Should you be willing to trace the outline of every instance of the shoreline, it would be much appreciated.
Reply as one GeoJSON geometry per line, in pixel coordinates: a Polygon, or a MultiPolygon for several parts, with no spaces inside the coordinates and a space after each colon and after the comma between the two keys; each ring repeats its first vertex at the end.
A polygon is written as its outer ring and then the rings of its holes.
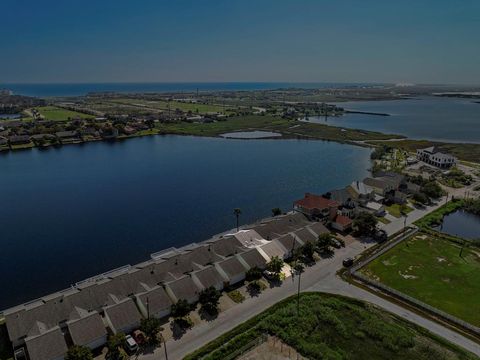
{"type": "MultiPolygon", "coordinates": [[[[229,140],[286,140],[291,139],[308,140],[331,141],[339,143],[371,148],[375,148],[382,145],[398,146],[400,148],[413,152],[418,148],[433,146],[438,146],[442,148],[448,148],[456,156],[461,160],[473,163],[480,164],[480,143],[460,142],[447,142],[439,140],[423,139],[413,139],[402,135],[388,134],[358,129],[342,128],[342,127],[313,123],[299,120],[296,125],[285,128],[265,127],[254,127],[240,128],[218,133],[214,132],[210,133],[204,133],[193,131],[176,131],[172,129],[161,129],[157,128],[149,130],[149,132],[130,135],[124,135],[111,139],[80,139],[76,141],[54,144],[46,144],[42,146],[38,146],[32,141],[28,144],[17,145],[0,147],[0,156],[8,154],[12,152],[28,150],[35,148],[42,150],[47,150],[51,148],[60,148],[67,145],[84,145],[91,142],[108,142],[113,143],[141,137],[161,135],[168,135],[191,136],[218,138],[229,140]],[[294,131],[303,124],[317,126],[320,130],[322,127],[335,130],[342,132],[350,132],[357,136],[360,134],[367,138],[363,140],[344,137],[344,138],[304,133],[294,131]],[[261,131],[279,134],[279,135],[260,137],[238,137],[222,136],[223,134],[245,132],[254,132],[261,131]],[[369,134],[373,137],[381,137],[379,138],[368,138],[369,134]],[[462,155],[464,151],[468,153],[462,155]]],[[[196,124],[186,123],[190,125],[198,125],[196,124]]]]}

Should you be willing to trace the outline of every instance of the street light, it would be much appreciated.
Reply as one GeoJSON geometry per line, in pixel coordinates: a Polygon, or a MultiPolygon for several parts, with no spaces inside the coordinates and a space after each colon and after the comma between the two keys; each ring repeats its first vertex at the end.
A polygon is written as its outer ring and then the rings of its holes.
{"type": "Polygon", "coordinates": [[[301,279],[301,275],[304,271],[304,267],[302,263],[297,263],[294,268],[295,270],[298,274],[298,281],[297,300],[297,317],[299,316],[299,312],[300,296],[300,289],[301,279]]]}

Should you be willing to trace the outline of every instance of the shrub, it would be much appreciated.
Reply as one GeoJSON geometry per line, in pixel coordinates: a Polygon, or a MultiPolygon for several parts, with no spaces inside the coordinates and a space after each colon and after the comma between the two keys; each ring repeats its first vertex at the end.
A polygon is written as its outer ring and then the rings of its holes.
{"type": "Polygon", "coordinates": [[[233,290],[227,293],[227,295],[236,303],[241,303],[245,300],[245,296],[237,290],[233,290]]]}

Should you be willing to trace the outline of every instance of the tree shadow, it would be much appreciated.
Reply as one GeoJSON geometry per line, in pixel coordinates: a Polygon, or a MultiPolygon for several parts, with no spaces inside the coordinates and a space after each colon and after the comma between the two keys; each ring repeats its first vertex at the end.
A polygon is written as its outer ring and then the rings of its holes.
{"type": "Polygon", "coordinates": [[[333,250],[329,249],[329,250],[324,251],[319,254],[322,259],[329,259],[334,257],[335,253],[333,250]]]}
{"type": "Polygon", "coordinates": [[[188,320],[184,319],[176,319],[171,322],[170,326],[173,336],[174,339],[177,340],[181,339],[183,336],[187,331],[189,329],[193,326],[191,324],[188,320]]]}
{"type": "Polygon", "coordinates": [[[219,313],[218,310],[214,311],[208,311],[202,307],[199,311],[198,310],[201,319],[204,320],[208,322],[215,320],[217,318],[219,313]]]}

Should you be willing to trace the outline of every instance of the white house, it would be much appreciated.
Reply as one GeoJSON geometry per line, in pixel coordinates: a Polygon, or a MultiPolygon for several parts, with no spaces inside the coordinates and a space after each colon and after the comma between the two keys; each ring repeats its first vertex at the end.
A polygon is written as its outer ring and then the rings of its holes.
{"type": "Polygon", "coordinates": [[[457,161],[455,157],[449,154],[441,152],[434,146],[423,149],[417,149],[417,159],[431,165],[441,168],[449,168],[455,165],[457,161]]]}

